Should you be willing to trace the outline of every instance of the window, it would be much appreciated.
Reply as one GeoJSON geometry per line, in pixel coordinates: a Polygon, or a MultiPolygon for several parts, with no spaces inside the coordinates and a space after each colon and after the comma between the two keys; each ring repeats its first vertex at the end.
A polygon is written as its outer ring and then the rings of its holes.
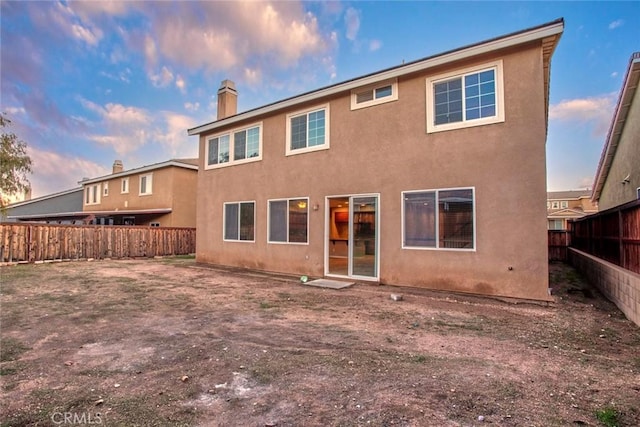
{"type": "Polygon", "coordinates": [[[100,204],[100,194],[101,196],[100,188],[101,184],[96,184],[85,187],[85,204],[87,205],[100,204]]]}
{"type": "Polygon", "coordinates": [[[552,209],[559,209],[559,202],[557,201],[553,201],[552,204],[552,209]]]}
{"type": "Polygon", "coordinates": [[[329,104],[321,107],[316,107],[306,111],[287,115],[287,125],[286,136],[287,140],[286,155],[292,155],[301,153],[327,149],[329,148],[329,104]]]}
{"type": "Polygon", "coordinates": [[[562,201],[560,202],[560,206],[563,210],[564,209],[568,208],[568,201],[562,201]]]}
{"type": "Polygon", "coordinates": [[[160,223],[156,222],[152,222],[151,224],[150,222],[150,227],[160,227],[160,223]]]}
{"type": "Polygon", "coordinates": [[[497,62],[447,74],[432,77],[427,79],[427,129],[428,133],[480,125],[503,122],[504,117],[502,81],[502,60],[497,62]]]}
{"type": "Polygon", "coordinates": [[[139,181],[140,182],[139,195],[151,195],[152,193],[153,174],[147,174],[145,175],[141,175],[139,181]]]}
{"type": "Polygon", "coordinates": [[[268,241],[271,243],[308,243],[308,198],[300,198],[296,199],[272,200],[268,202],[269,206],[268,213],[268,241]]]}
{"type": "Polygon", "coordinates": [[[351,108],[352,110],[371,106],[383,103],[394,101],[398,99],[398,92],[397,81],[395,80],[390,82],[388,81],[356,89],[351,91],[351,108]]]}
{"type": "Polygon", "coordinates": [[[548,220],[548,229],[551,230],[563,230],[565,229],[564,225],[564,221],[561,219],[550,219],[552,220],[548,220]]]}
{"type": "Polygon", "coordinates": [[[126,178],[122,178],[121,183],[121,193],[124,194],[129,193],[129,179],[128,177],[126,178]]]}
{"type": "Polygon", "coordinates": [[[255,202],[237,202],[233,203],[224,203],[223,239],[231,241],[254,241],[255,207],[255,202]]]}
{"type": "Polygon", "coordinates": [[[104,182],[106,183],[103,183],[103,196],[108,196],[109,193],[108,182],[104,182]]]}
{"type": "Polygon", "coordinates": [[[416,249],[436,249],[475,250],[475,221],[474,188],[435,190],[403,192],[403,248],[416,249]]]}
{"type": "Polygon", "coordinates": [[[227,166],[234,164],[261,160],[262,144],[262,123],[260,123],[246,128],[233,130],[228,133],[215,136],[207,139],[206,150],[207,158],[205,168],[208,169],[227,166]]]}
{"type": "Polygon", "coordinates": [[[640,200],[640,187],[638,187],[637,190],[637,199],[640,200]]]}

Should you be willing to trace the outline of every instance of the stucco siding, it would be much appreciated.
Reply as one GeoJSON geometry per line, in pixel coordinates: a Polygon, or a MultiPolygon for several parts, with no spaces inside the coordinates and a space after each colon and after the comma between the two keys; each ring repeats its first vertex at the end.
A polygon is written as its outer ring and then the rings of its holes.
{"type": "Polygon", "coordinates": [[[635,95],[631,104],[619,142],[616,152],[598,201],[600,210],[604,210],[621,205],[634,200],[637,198],[637,190],[640,186],[640,100],[636,90],[635,95]],[[622,180],[629,175],[629,182],[622,185],[622,180]]]}
{"type": "Polygon", "coordinates": [[[314,104],[330,104],[330,149],[285,157],[286,114],[297,110],[284,111],[277,115],[263,118],[263,161],[204,171],[206,135],[201,135],[197,225],[198,229],[197,261],[317,276],[324,275],[325,251],[326,197],[338,195],[379,194],[380,282],[384,283],[549,301],[546,235],[545,106],[542,56],[540,46],[534,43],[516,50],[500,52],[504,67],[505,121],[501,123],[435,133],[426,132],[426,77],[442,72],[499,59],[494,55],[398,79],[399,97],[397,101],[352,111],[348,92],[314,104]],[[441,189],[470,186],[475,189],[476,246],[474,251],[402,249],[402,191],[441,189]],[[309,197],[309,205],[319,208],[309,210],[309,245],[267,244],[267,200],[285,197],[309,197]],[[223,242],[223,203],[235,201],[256,201],[255,242],[223,242]]]}

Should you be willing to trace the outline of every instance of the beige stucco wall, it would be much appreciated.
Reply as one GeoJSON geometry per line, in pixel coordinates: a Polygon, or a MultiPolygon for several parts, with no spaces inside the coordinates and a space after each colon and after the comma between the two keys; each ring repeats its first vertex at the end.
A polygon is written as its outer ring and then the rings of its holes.
{"type": "Polygon", "coordinates": [[[169,166],[138,174],[134,174],[126,176],[129,180],[129,193],[121,193],[122,176],[111,179],[107,178],[99,184],[108,183],[109,191],[107,197],[101,193],[100,204],[83,204],[83,210],[87,212],[108,211],[123,211],[171,208],[172,212],[153,219],[163,226],[184,227],[195,227],[195,217],[197,170],[169,166]],[[152,173],[152,194],[146,195],[139,195],[140,181],[140,176],[152,173]]]}
{"type": "Polygon", "coordinates": [[[637,199],[637,188],[640,187],[640,96],[638,96],[638,89],[636,89],[635,95],[631,104],[611,167],[604,185],[598,202],[599,206],[599,210],[605,210],[637,199]],[[623,185],[622,180],[629,174],[630,182],[623,185]]]}
{"type": "MultiPolygon", "coordinates": [[[[325,222],[325,196],[375,193],[380,195],[380,279],[382,283],[543,300],[548,300],[548,275],[546,217],[545,118],[541,49],[536,44],[525,49],[503,53],[506,120],[502,123],[432,134],[426,134],[425,77],[450,70],[443,68],[399,79],[399,100],[351,112],[349,93],[312,104],[330,103],[330,150],[285,157],[285,115],[304,106],[263,119],[263,161],[204,171],[205,135],[200,138],[200,164],[197,219],[197,261],[317,276],[324,274],[325,222]],[[401,191],[451,187],[475,187],[477,251],[406,250],[401,248],[401,191]],[[309,210],[309,245],[267,244],[267,199],[286,197],[310,197],[310,206],[319,205],[319,210],[309,210]],[[222,242],[223,201],[256,200],[256,242],[222,242]]],[[[484,63],[498,56],[457,65],[455,68],[484,63]]]]}

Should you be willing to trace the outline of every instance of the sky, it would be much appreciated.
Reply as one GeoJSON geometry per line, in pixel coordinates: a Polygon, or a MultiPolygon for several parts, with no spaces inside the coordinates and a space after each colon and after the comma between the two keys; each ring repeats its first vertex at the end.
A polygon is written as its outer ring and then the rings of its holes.
{"type": "Polygon", "coordinates": [[[26,142],[33,163],[32,196],[37,197],[77,187],[80,180],[109,174],[115,158],[123,161],[126,170],[176,158],[197,157],[198,136],[187,136],[187,129],[216,120],[216,93],[223,79],[233,80],[239,93],[238,113],[342,81],[563,18],[566,28],[552,59],[547,156],[548,190],[557,191],[591,187],[629,59],[640,47],[640,2],[531,2],[333,1],[329,2],[273,1],[232,2],[210,1],[0,1],[0,110],[13,122],[9,130],[26,142]]]}

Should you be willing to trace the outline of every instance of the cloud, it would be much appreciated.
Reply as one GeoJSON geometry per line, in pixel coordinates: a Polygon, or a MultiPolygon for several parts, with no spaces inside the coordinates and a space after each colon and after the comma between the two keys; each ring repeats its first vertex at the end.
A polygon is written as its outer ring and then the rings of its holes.
{"type": "Polygon", "coordinates": [[[149,78],[154,86],[159,87],[166,87],[174,80],[174,76],[172,72],[164,65],[159,73],[150,73],[149,78]]]}
{"type": "Polygon", "coordinates": [[[185,94],[186,92],[186,82],[182,76],[181,75],[177,75],[175,80],[175,84],[182,94],[185,94]]]}
{"type": "Polygon", "coordinates": [[[194,112],[199,110],[200,104],[199,102],[192,103],[190,102],[186,102],[185,101],[184,106],[186,110],[194,112]]]}
{"type": "Polygon", "coordinates": [[[620,19],[619,19],[612,22],[608,25],[608,28],[611,30],[615,29],[623,25],[624,25],[624,20],[620,19]]]}
{"type": "Polygon", "coordinates": [[[92,161],[76,156],[57,153],[51,151],[38,149],[29,146],[26,151],[32,160],[34,173],[30,179],[33,192],[33,197],[37,197],[73,188],[78,187],[78,182],[84,177],[98,177],[109,173],[109,169],[92,161]]]}
{"type": "Polygon", "coordinates": [[[577,99],[565,100],[550,106],[549,115],[550,120],[586,122],[592,124],[594,136],[603,137],[608,130],[616,103],[617,97],[616,92],[595,97],[581,98],[577,99]]]}
{"type": "Polygon", "coordinates": [[[369,51],[373,52],[378,50],[382,47],[382,43],[380,40],[374,39],[369,42],[369,51]]]}
{"type": "Polygon", "coordinates": [[[355,8],[349,7],[345,13],[346,38],[352,41],[356,39],[360,26],[360,14],[355,8]]]}
{"type": "Polygon", "coordinates": [[[613,78],[616,78],[618,76],[618,72],[612,72],[610,76],[613,78]]]}

